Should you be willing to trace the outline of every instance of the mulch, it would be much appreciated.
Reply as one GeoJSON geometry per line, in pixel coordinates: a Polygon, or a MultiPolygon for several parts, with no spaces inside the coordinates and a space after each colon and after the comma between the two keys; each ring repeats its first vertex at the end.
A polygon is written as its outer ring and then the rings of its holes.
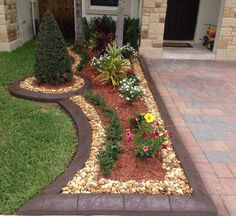
{"type": "MultiPolygon", "coordinates": [[[[137,111],[143,113],[147,112],[147,109],[142,101],[138,101],[132,105],[131,105],[126,102],[120,97],[119,92],[117,88],[111,85],[102,85],[98,79],[95,79],[98,75],[94,68],[93,68],[90,63],[78,74],[82,74],[84,78],[85,77],[92,81],[93,85],[93,93],[101,95],[104,99],[109,107],[110,107],[117,113],[121,123],[124,137],[120,144],[122,148],[123,152],[122,153],[116,162],[114,167],[111,173],[107,178],[114,180],[124,181],[133,180],[139,181],[146,180],[164,180],[165,172],[162,167],[161,156],[157,155],[154,157],[143,160],[136,157],[134,153],[134,142],[128,142],[125,137],[126,131],[130,128],[129,119],[132,114],[137,111]]],[[[101,113],[101,111],[97,110],[100,115],[103,122],[106,127],[107,121],[101,113]]],[[[104,177],[100,170],[99,177],[104,177]]],[[[90,54],[93,56],[95,54],[90,54]]]]}

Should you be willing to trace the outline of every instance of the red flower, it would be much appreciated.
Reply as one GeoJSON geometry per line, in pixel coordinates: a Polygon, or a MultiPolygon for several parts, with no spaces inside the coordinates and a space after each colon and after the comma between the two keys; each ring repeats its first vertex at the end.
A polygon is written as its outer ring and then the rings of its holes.
{"type": "Polygon", "coordinates": [[[144,133],[142,135],[142,139],[146,139],[147,135],[148,134],[144,133]]]}
{"type": "Polygon", "coordinates": [[[129,69],[127,72],[127,74],[135,74],[135,71],[133,69],[129,69]]]}
{"type": "Polygon", "coordinates": [[[159,135],[160,134],[156,131],[154,131],[150,133],[150,138],[153,139],[157,138],[159,135]]]}
{"type": "Polygon", "coordinates": [[[162,147],[162,149],[167,149],[168,146],[165,144],[163,144],[162,147]]]}
{"type": "Polygon", "coordinates": [[[148,152],[149,151],[149,147],[148,146],[144,146],[143,149],[144,152],[148,152]]]}

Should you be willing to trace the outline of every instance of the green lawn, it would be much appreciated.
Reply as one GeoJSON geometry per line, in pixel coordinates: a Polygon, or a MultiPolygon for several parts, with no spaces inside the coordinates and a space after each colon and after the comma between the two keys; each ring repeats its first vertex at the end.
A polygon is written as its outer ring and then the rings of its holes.
{"type": "Polygon", "coordinates": [[[27,201],[38,193],[52,182],[55,178],[61,174],[68,165],[75,151],[76,145],[76,136],[74,126],[70,118],[56,106],[32,102],[15,98],[8,93],[7,88],[8,84],[15,80],[33,74],[33,67],[35,42],[31,41],[12,53],[0,53],[0,214],[6,214],[13,213],[27,201]]]}

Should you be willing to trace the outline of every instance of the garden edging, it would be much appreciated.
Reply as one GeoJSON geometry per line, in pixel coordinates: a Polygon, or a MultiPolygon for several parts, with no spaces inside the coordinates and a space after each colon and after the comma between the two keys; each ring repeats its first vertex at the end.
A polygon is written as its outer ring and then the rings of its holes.
{"type": "Polygon", "coordinates": [[[106,214],[137,215],[181,215],[192,216],[217,215],[216,209],[207,192],[179,135],[168,113],[164,103],[161,98],[159,93],[156,88],[142,58],[140,58],[141,64],[146,78],[149,84],[150,89],[158,105],[162,116],[166,124],[172,125],[173,137],[173,141],[174,148],[178,157],[181,161],[185,172],[194,191],[193,196],[174,196],[152,195],[143,195],[129,194],[125,195],[109,194],[86,194],[70,195],[60,194],[62,188],[74,175],[77,171],[83,167],[89,153],[91,141],[91,131],[90,126],[86,117],[80,109],[67,99],[73,95],[82,94],[91,87],[91,83],[85,80],[85,86],[78,91],[59,95],[37,93],[24,90],[19,87],[20,81],[17,81],[10,86],[9,89],[12,95],[22,98],[32,100],[44,102],[56,102],[68,113],[75,123],[77,131],[79,135],[79,148],[67,170],[56,181],[37,196],[31,200],[18,210],[17,214],[37,215],[40,214],[106,214]]]}

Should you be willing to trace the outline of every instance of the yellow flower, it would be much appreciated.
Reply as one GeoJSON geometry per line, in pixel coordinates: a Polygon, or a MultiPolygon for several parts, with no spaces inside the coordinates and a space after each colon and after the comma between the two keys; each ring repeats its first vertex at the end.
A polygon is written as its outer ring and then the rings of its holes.
{"type": "Polygon", "coordinates": [[[149,113],[147,113],[147,115],[146,113],[144,117],[147,123],[151,123],[154,122],[155,118],[155,116],[153,114],[149,113]]]}

